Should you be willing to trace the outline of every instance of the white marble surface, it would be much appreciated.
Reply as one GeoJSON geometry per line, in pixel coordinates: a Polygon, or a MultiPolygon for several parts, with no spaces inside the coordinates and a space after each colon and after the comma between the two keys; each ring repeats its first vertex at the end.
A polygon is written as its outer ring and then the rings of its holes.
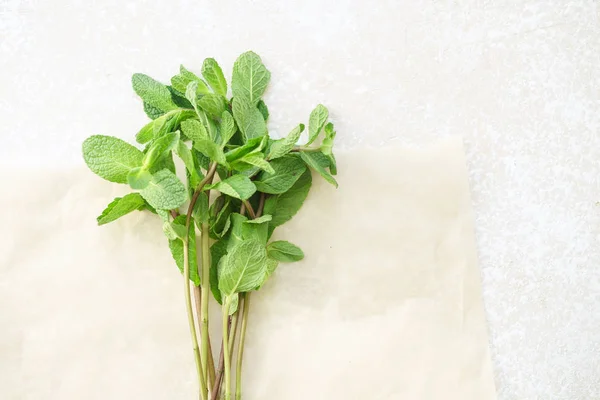
{"type": "Polygon", "coordinates": [[[444,135],[463,135],[468,157],[486,305],[496,379],[501,400],[590,400],[600,398],[600,96],[600,29],[596,1],[483,0],[461,1],[373,1],[222,1],[22,0],[0,0],[0,119],[2,123],[0,164],[52,166],[80,164],[80,143],[88,134],[99,133],[131,138],[146,118],[128,82],[132,72],[143,72],[165,81],[183,64],[196,71],[205,56],[216,57],[228,74],[235,56],[249,48],[259,52],[272,72],[272,83],[266,99],[272,111],[270,129],[283,133],[305,118],[318,101],[328,105],[336,122],[340,147],[383,146],[391,142],[415,144],[444,135]]]}

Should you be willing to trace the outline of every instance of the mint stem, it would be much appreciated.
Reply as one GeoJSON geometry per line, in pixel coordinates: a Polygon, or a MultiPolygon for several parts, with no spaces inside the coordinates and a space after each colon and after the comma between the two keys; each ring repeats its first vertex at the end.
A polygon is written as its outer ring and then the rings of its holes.
{"type": "Polygon", "coordinates": [[[208,364],[208,359],[209,353],[212,353],[209,343],[208,308],[209,302],[210,280],[209,273],[210,267],[209,232],[208,224],[203,223],[201,227],[202,266],[202,280],[203,286],[201,294],[202,294],[200,319],[201,325],[201,341],[202,349],[201,353],[202,359],[202,366],[211,388],[214,381],[214,366],[211,368],[208,364]]]}
{"type": "Polygon", "coordinates": [[[241,389],[242,369],[242,365],[244,346],[247,325],[250,303],[250,292],[248,292],[243,294],[244,301],[243,302],[243,311],[242,315],[240,336],[238,346],[238,351],[236,371],[236,393],[235,400],[241,400],[241,389]]]}
{"type": "MultiPolygon", "coordinates": [[[[202,353],[198,348],[198,344],[194,317],[190,293],[189,283],[190,269],[188,249],[189,249],[189,239],[184,240],[184,270],[185,288],[186,304],[188,316],[197,365],[197,370],[200,375],[201,399],[208,400],[207,376],[211,375],[207,373],[208,365],[208,354],[211,350],[207,343],[209,343],[208,332],[203,329],[203,334],[201,338],[202,348],[202,353]]],[[[210,166],[204,179],[200,182],[193,195],[187,210],[186,221],[186,231],[189,233],[193,211],[198,198],[205,185],[210,182],[213,178],[217,168],[217,165],[214,161],[210,166]]],[[[204,292],[208,293],[209,284],[208,279],[204,282],[204,292]]],[[[208,306],[208,298],[207,301],[202,301],[201,304],[202,309],[208,306]]]]}
{"type": "Polygon", "coordinates": [[[201,363],[194,317],[191,298],[189,279],[190,275],[189,254],[189,241],[187,237],[183,241],[184,272],[184,290],[188,320],[190,332],[192,340],[195,361],[197,372],[200,388],[200,398],[203,400],[207,400],[207,392],[206,381],[205,381],[201,363]]]}
{"type": "MultiPolygon", "coordinates": [[[[224,345],[224,375],[225,395],[225,400],[231,400],[231,363],[229,345],[224,345]]],[[[229,344],[228,320],[229,322],[229,310],[231,302],[231,298],[232,297],[228,296],[223,304],[222,311],[222,318],[223,340],[224,344],[229,344]]]]}

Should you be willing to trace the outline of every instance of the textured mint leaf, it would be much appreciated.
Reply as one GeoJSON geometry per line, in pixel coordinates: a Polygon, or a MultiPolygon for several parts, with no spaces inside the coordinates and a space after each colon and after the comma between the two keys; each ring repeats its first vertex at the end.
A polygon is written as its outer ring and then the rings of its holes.
{"type": "Polygon", "coordinates": [[[143,153],[138,149],[124,141],[115,137],[109,136],[95,135],[86,139],[83,143],[82,148],[84,160],[92,172],[109,181],[117,183],[127,183],[127,176],[131,169],[142,165],[143,153]]]}
{"type": "Polygon", "coordinates": [[[268,239],[268,231],[269,223],[270,219],[266,219],[258,220],[249,220],[245,221],[242,225],[242,236],[245,240],[249,239],[253,239],[266,246],[268,239]]]}
{"type": "Polygon", "coordinates": [[[293,244],[287,241],[274,241],[267,246],[267,253],[269,258],[282,262],[293,262],[302,260],[304,257],[304,253],[300,248],[293,244]]]}
{"type": "Polygon", "coordinates": [[[191,151],[184,142],[180,139],[177,144],[175,151],[178,156],[183,162],[186,168],[189,173],[196,176],[198,175],[195,167],[193,155],[192,155],[191,151]]]}
{"type": "Polygon", "coordinates": [[[189,119],[182,122],[181,125],[182,130],[186,137],[193,141],[206,140],[210,139],[209,135],[204,125],[200,121],[193,119],[189,119]]]}
{"type": "Polygon", "coordinates": [[[261,58],[253,52],[249,51],[240,55],[234,64],[232,78],[232,89],[233,97],[243,98],[255,106],[264,93],[269,82],[270,78],[270,73],[263,64],[261,58]]]}
{"type": "Polygon", "coordinates": [[[97,219],[98,225],[103,225],[111,222],[133,211],[143,209],[146,203],[143,198],[137,193],[131,193],[121,197],[115,198],[105,209],[97,219]]]}
{"type": "Polygon", "coordinates": [[[322,153],[326,156],[329,162],[329,168],[332,175],[337,175],[337,167],[335,157],[333,153],[333,149],[334,141],[336,134],[333,124],[330,121],[325,127],[325,137],[322,142],[320,149],[322,153]]]}
{"type": "Polygon", "coordinates": [[[310,170],[307,169],[291,188],[286,192],[280,195],[267,197],[264,208],[264,213],[272,215],[272,219],[269,223],[269,237],[274,229],[288,221],[298,212],[306,198],[310,190],[312,182],[312,176],[310,170]]]}
{"type": "Polygon", "coordinates": [[[186,230],[184,225],[180,225],[167,221],[163,225],[163,231],[169,240],[184,239],[186,235],[186,230]]]}
{"type": "Polygon", "coordinates": [[[267,257],[265,247],[255,240],[246,240],[235,246],[227,255],[219,273],[219,288],[224,296],[230,296],[236,293],[250,291],[261,285],[264,279],[266,271],[267,257]]]}
{"type": "Polygon", "coordinates": [[[338,186],[337,182],[329,172],[324,168],[322,164],[318,162],[318,157],[316,152],[300,152],[300,156],[305,162],[308,166],[316,171],[327,181],[333,185],[337,188],[338,186]]]}
{"type": "Polygon", "coordinates": [[[153,120],[159,117],[165,113],[164,111],[157,108],[151,105],[144,101],[143,103],[143,107],[144,111],[149,118],[153,120]]]}
{"type": "Polygon", "coordinates": [[[192,109],[193,107],[189,101],[185,96],[186,95],[176,90],[171,86],[167,86],[167,88],[170,92],[173,103],[178,107],[184,109],[192,109]]]}
{"type": "Polygon", "coordinates": [[[143,164],[143,168],[148,170],[155,165],[158,160],[168,152],[170,152],[177,147],[180,140],[180,134],[178,130],[174,132],[168,133],[156,139],[149,148],[144,157],[143,164]]]}
{"type": "Polygon", "coordinates": [[[329,116],[329,113],[327,108],[321,104],[318,104],[315,109],[311,112],[309,120],[309,139],[307,145],[315,141],[323,128],[329,116]]]}
{"type": "Polygon", "coordinates": [[[250,237],[245,237],[244,232],[244,223],[248,220],[245,216],[238,213],[231,213],[230,216],[231,225],[231,229],[229,235],[227,246],[227,251],[231,250],[237,245],[246,239],[250,239],[250,237]]]}
{"type": "Polygon", "coordinates": [[[252,181],[246,176],[237,174],[239,175],[234,175],[222,181],[206,186],[207,189],[215,189],[229,196],[237,198],[242,200],[246,200],[252,196],[256,191],[256,187],[252,181]]]}
{"type": "MultiPolygon", "coordinates": [[[[189,243],[189,248],[188,253],[190,268],[190,281],[196,286],[201,286],[201,278],[199,272],[197,261],[195,228],[191,223],[188,237],[189,243]]],[[[174,240],[169,240],[169,246],[172,256],[175,261],[177,266],[182,274],[184,273],[183,256],[183,242],[179,238],[174,240]]],[[[180,225],[185,229],[185,216],[181,215],[176,218],[172,223],[180,225]]]]}
{"type": "Polygon", "coordinates": [[[132,85],[135,92],[144,102],[157,109],[164,111],[172,110],[178,108],[176,104],[172,101],[171,93],[167,87],[167,86],[159,82],[144,74],[137,73],[132,76],[132,85]]]}
{"type": "Polygon", "coordinates": [[[127,177],[128,183],[131,188],[137,190],[141,190],[147,187],[152,179],[152,174],[146,169],[142,167],[137,167],[132,169],[129,173],[127,177]]]}
{"type": "Polygon", "coordinates": [[[245,99],[235,97],[233,98],[232,107],[233,115],[237,124],[245,139],[246,140],[267,135],[267,127],[262,115],[259,110],[245,99]]]}
{"type": "Polygon", "coordinates": [[[215,299],[219,304],[222,304],[222,298],[221,293],[218,287],[218,269],[219,263],[223,256],[227,255],[227,239],[222,239],[215,242],[210,248],[211,258],[210,281],[211,292],[212,292],[215,299]]]}
{"type": "Polygon", "coordinates": [[[236,127],[235,122],[232,115],[228,111],[224,111],[221,116],[221,132],[220,130],[221,137],[221,141],[222,147],[226,145],[234,135],[236,131],[236,127]]]}
{"type": "Polygon", "coordinates": [[[267,172],[262,172],[255,181],[255,185],[259,191],[270,194],[280,194],[288,191],[306,170],[306,167],[302,161],[296,157],[289,156],[285,156],[274,160],[270,163],[275,172],[271,173],[267,172]]]}
{"type": "Polygon", "coordinates": [[[170,210],[180,207],[188,198],[187,192],[185,186],[174,173],[166,169],[164,169],[154,174],[152,179],[147,187],[140,192],[142,196],[150,205],[156,209],[170,210]]]}
{"type": "MultiPolygon", "coordinates": [[[[242,164],[246,164],[249,166],[254,166],[259,168],[268,173],[273,173],[274,175],[275,171],[268,161],[266,161],[262,153],[255,154],[249,154],[245,156],[238,160],[234,166],[234,168],[241,163],[242,164]]],[[[241,169],[247,169],[246,167],[241,169]]]]}
{"type": "Polygon", "coordinates": [[[208,58],[204,60],[202,68],[202,74],[204,78],[209,84],[214,91],[216,93],[222,96],[227,96],[227,83],[221,68],[215,59],[211,58],[208,58]]]}
{"type": "Polygon", "coordinates": [[[209,170],[210,158],[201,153],[197,150],[193,148],[192,147],[191,151],[194,158],[194,163],[195,161],[196,168],[200,169],[209,170]]]}
{"type": "Polygon", "coordinates": [[[186,98],[192,105],[195,111],[198,113],[199,109],[197,105],[198,94],[197,93],[198,86],[198,82],[194,81],[190,81],[192,82],[189,82],[184,93],[186,98]]]}
{"type": "Polygon", "coordinates": [[[263,117],[264,120],[267,121],[269,117],[269,111],[267,106],[265,102],[262,99],[258,101],[257,107],[263,117]]]}
{"type": "Polygon", "coordinates": [[[266,143],[266,138],[265,136],[259,137],[248,140],[244,145],[235,148],[227,152],[225,155],[228,162],[233,162],[240,159],[245,156],[249,154],[255,154],[261,151],[266,143]]]}
{"type": "Polygon", "coordinates": [[[189,83],[192,82],[196,82],[195,90],[197,95],[210,93],[210,91],[203,80],[193,73],[189,71],[181,64],[179,74],[171,78],[171,84],[174,89],[181,93],[185,94],[189,83]]]}
{"type": "Polygon", "coordinates": [[[222,150],[220,146],[215,143],[211,140],[197,140],[193,142],[194,148],[208,157],[212,160],[223,166],[228,167],[228,164],[226,160],[225,155],[222,150]]]}
{"type": "Polygon", "coordinates": [[[164,169],[171,171],[172,173],[176,173],[176,168],[174,162],[172,152],[168,152],[158,159],[149,170],[152,175],[164,169]]]}
{"type": "Polygon", "coordinates": [[[167,133],[177,130],[182,121],[197,116],[193,110],[187,110],[179,109],[170,111],[145,125],[138,133],[136,136],[136,141],[141,144],[149,143],[153,139],[161,136],[167,133]]]}
{"type": "Polygon", "coordinates": [[[290,132],[287,137],[277,140],[272,143],[268,157],[271,161],[272,160],[282,157],[287,154],[292,150],[299,139],[301,135],[305,128],[304,124],[300,124],[290,132]]]}
{"type": "Polygon", "coordinates": [[[222,114],[227,108],[227,103],[226,99],[222,96],[218,94],[208,94],[203,96],[199,99],[197,103],[199,107],[207,113],[214,118],[219,118],[222,114]]]}

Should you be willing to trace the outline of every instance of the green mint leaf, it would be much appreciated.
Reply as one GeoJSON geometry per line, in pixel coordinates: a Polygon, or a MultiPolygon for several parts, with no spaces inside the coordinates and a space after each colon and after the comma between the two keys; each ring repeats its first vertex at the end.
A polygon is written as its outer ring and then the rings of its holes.
{"type": "Polygon", "coordinates": [[[227,83],[221,68],[215,59],[211,58],[208,58],[204,60],[202,68],[202,74],[204,78],[209,84],[214,91],[216,93],[222,96],[227,96],[227,83]]]}
{"type": "Polygon", "coordinates": [[[220,129],[222,147],[226,145],[234,135],[236,131],[236,127],[235,122],[232,115],[228,111],[224,111],[221,116],[221,131],[220,129]]]}
{"type": "Polygon", "coordinates": [[[175,174],[176,170],[174,162],[172,152],[167,152],[155,162],[152,166],[149,171],[152,175],[164,169],[168,170],[175,174]]]}
{"type": "Polygon", "coordinates": [[[181,239],[181,240],[185,239],[186,233],[185,225],[181,225],[166,221],[163,225],[163,231],[169,240],[181,239]]]}
{"type": "Polygon", "coordinates": [[[194,174],[196,178],[198,175],[195,167],[194,160],[191,150],[187,146],[180,138],[175,149],[177,155],[183,162],[188,172],[194,176],[194,174]]]}
{"type": "Polygon", "coordinates": [[[222,181],[206,186],[207,189],[215,189],[229,196],[243,200],[246,200],[252,196],[256,191],[256,186],[247,176],[239,175],[234,175],[222,181]]]}
{"type": "Polygon", "coordinates": [[[264,120],[267,121],[269,117],[269,111],[267,106],[265,102],[262,99],[258,101],[257,107],[263,117],[264,120]]]}
{"type": "Polygon", "coordinates": [[[143,107],[144,111],[149,118],[153,120],[159,117],[165,113],[164,111],[157,108],[144,101],[143,103],[143,107]]]}
{"type": "MultiPolygon", "coordinates": [[[[237,164],[241,163],[257,167],[269,173],[275,174],[275,171],[271,165],[264,159],[264,155],[261,153],[256,154],[249,154],[243,157],[237,161],[237,164]]],[[[247,169],[246,167],[241,169],[247,169]]],[[[234,168],[236,167],[234,164],[234,168]]]]}
{"type": "Polygon", "coordinates": [[[167,86],[167,88],[170,92],[173,103],[178,107],[179,107],[183,109],[190,109],[194,107],[191,104],[187,99],[184,94],[176,90],[171,86],[167,86]]]}
{"type": "Polygon", "coordinates": [[[249,51],[240,55],[234,64],[232,78],[232,89],[233,97],[243,98],[253,105],[256,105],[258,101],[263,95],[270,80],[270,73],[263,64],[261,58],[253,52],[249,51]]]}
{"type": "Polygon", "coordinates": [[[193,210],[193,217],[196,224],[200,229],[202,224],[203,223],[208,222],[209,218],[209,210],[208,197],[206,192],[201,192],[198,197],[193,210]]]}
{"type": "Polygon", "coordinates": [[[198,82],[196,81],[190,81],[186,87],[185,94],[186,98],[192,105],[196,112],[198,112],[197,100],[198,96],[197,92],[198,86],[198,82]]]}
{"type": "Polygon", "coordinates": [[[195,90],[197,94],[206,94],[210,93],[210,91],[203,80],[197,76],[193,73],[189,71],[182,65],[180,67],[180,74],[177,75],[171,78],[171,84],[174,89],[181,93],[185,94],[188,86],[190,82],[196,82],[195,90]]]}
{"type": "Polygon", "coordinates": [[[337,188],[338,186],[337,182],[329,172],[323,167],[322,163],[319,163],[319,156],[315,155],[318,152],[300,152],[301,157],[308,166],[316,171],[327,181],[333,185],[337,188]]]}
{"type": "Polygon", "coordinates": [[[249,154],[254,154],[261,151],[266,143],[264,135],[263,137],[259,137],[248,140],[245,144],[227,152],[225,155],[228,162],[233,162],[240,159],[245,156],[249,154]]]}
{"type": "Polygon", "coordinates": [[[337,175],[337,167],[335,157],[333,153],[334,140],[336,136],[333,125],[330,121],[325,127],[325,136],[320,147],[321,152],[328,158],[329,164],[329,168],[332,175],[337,175]]]}
{"type": "Polygon", "coordinates": [[[232,107],[233,115],[237,124],[245,139],[246,140],[267,135],[267,127],[262,115],[259,110],[246,99],[234,97],[232,103],[232,107]]]}
{"type": "Polygon", "coordinates": [[[103,225],[114,221],[119,218],[136,210],[143,209],[146,203],[142,197],[137,193],[131,193],[122,197],[118,197],[113,200],[97,218],[98,225],[103,225]]]}
{"type": "Polygon", "coordinates": [[[175,174],[167,169],[164,169],[154,174],[152,179],[146,188],[140,192],[143,198],[154,208],[168,210],[175,209],[181,206],[188,198],[186,187],[175,174]]]}
{"type": "Polygon", "coordinates": [[[231,225],[230,216],[232,212],[232,204],[229,197],[223,196],[219,196],[209,208],[209,213],[210,217],[209,221],[210,231],[210,236],[214,239],[219,239],[226,235],[231,225]]]}
{"type": "Polygon", "coordinates": [[[323,128],[329,116],[329,113],[327,108],[321,104],[320,104],[311,112],[309,120],[309,139],[307,145],[308,145],[315,141],[323,128]]]}
{"type": "Polygon", "coordinates": [[[250,238],[244,236],[244,223],[248,220],[245,216],[238,213],[231,213],[230,218],[231,224],[231,228],[228,240],[227,247],[227,251],[229,251],[244,240],[250,238]]]}
{"type": "Polygon", "coordinates": [[[172,101],[171,93],[167,87],[167,86],[159,82],[144,74],[137,73],[132,76],[132,85],[134,90],[143,101],[151,106],[163,111],[169,111],[178,108],[176,104],[172,101]]]}
{"type": "MultiPolygon", "coordinates": [[[[190,225],[188,240],[189,242],[189,249],[188,253],[190,268],[190,281],[196,286],[200,286],[201,282],[201,278],[200,276],[197,262],[195,229],[193,225],[190,225]]],[[[169,246],[172,256],[175,261],[177,266],[182,274],[184,273],[183,256],[183,242],[179,238],[174,240],[169,240],[169,246]]],[[[185,215],[180,215],[173,222],[174,226],[176,224],[181,225],[185,231],[185,215]]]]}
{"type": "Polygon", "coordinates": [[[227,103],[226,99],[222,96],[218,94],[208,94],[203,96],[199,99],[197,103],[199,107],[215,119],[221,117],[222,113],[226,111],[227,107],[227,103]]]}
{"type": "Polygon", "coordinates": [[[222,149],[219,145],[210,140],[197,140],[193,142],[194,148],[219,164],[228,167],[228,164],[222,149]]]}
{"type": "Polygon", "coordinates": [[[152,179],[152,175],[148,170],[143,167],[137,167],[132,169],[129,173],[127,177],[128,183],[131,188],[135,190],[141,190],[147,187],[152,179]]]}
{"type": "Polygon", "coordinates": [[[222,298],[221,293],[218,287],[218,268],[220,260],[227,254],[227,239],[222,239],[217,241],[212,245],[210,249],[211,257],[210,280],[210,284],[211,290],[216,301],[220,304],[222,304],[222,298]]]}
{"type": "Polygon", "coordinates": [[[86,139],[83,143],[82,148],[84,160],[91,171],[106,180],[117,183],[127,183],[127,176],[132,168],[141,166],[144,155],[140,150],[124,141],[115,137],[98,135],[94,135],[86,139]]]}
{"type": "Polygon", "coordinates": [[[293,244],[287,241],[274,241],[267,246],[267,253],[269,258],[282,262],[293,262],[302,260],[304,257],[304,253],[300,248],[293,244]]]}
{"type": "Polygon", "coordinates": [[[179,131],[175,131],[164,135],[155,140],[150,147],[144,157],[143,164],[143,168],[148,170],[155,165],[158,160],[168,152],[169,152],[176,148],[180,140],[180,135],[179,131]]]}
{"type": "Polygon", "coordinates": [[[189,119],[182,122],[181,125],[182,130],[186,137],[193,141],[206,140],[210,140],[209,135],[204,125],[200,121],[193,119],[189,119]]]}
{"type": "Polygon", "coordinates": [[[236,245],[227,255],[219,273],[219,288],[224,296],[230,296],[236,293],[249,291],[254,289],[260,285],[264,279],[266,268],[267,259],[265,247],[255,240],[246,240],[236,245]]]}
{"type": "Polygon", "coordinates": [[[270,194],[280,194],[289,190],[306,170],[306,167],[302,161],[296,157],[290,156],[285,156],[274,160],[270,163],[274,171],[273,173],[263,172],[259,175],[255,182],[257,189],[262,192],[270,194]]]}
{"type": "Polygon", "coordinates": [[[277,140],[272,143],[268,157],[271,161],[272,160],[282,157],[287,154],[292,150],[299,139],[301,135],[305,128],[304,124],[300,124],[290,132],[287,137],[277,140]]]}
{"type": "Polygon", "coordinates": [[[290,220],[298,211],[301,207],[307,196],[311,187],[312,181],[311,171],[307,169],[291,188],[286,192],[280,195],[267,197],[264,208],[264,213],[272,215],[272,219],[269,223],[269,237],[275,228],[290,220]]]}
{"type": "Polygon", "coordinates": [[[210,158],[201,153],[197,150],[193,148],[191,150],[194,157],[196,168],[200,169],[209,170],[210,158]]]}

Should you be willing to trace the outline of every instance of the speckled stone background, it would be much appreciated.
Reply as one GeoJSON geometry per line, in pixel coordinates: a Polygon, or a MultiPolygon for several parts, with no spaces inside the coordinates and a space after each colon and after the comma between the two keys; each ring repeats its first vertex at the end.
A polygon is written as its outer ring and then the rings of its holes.
{"type": "Polygon", "coordinates": [[[284,133],[306,118],[317,101],[328,105],[335,120],[340,147],[381,146],[394,142],[415,145],[446,135],[463,135],[467,152],[495,374],[501,400],[600,400],[600,46],[598,3],[593,1],[530,0],[400,1],[232,1],[0,0],[0,113],[2,141],[0,163],[14,168],[23,165],[64,166],[81,164],[80,143],[88,134],[99,133],[131,138],[146,119],[128,81],[133,72],[144,72],[166,82],[182,63],[194,71],[206,56],[215,56],[229,75],[234,57],[250,48],[258,52],[272,71],[272,83],[266,99],[271,108],[270,130],[284,133]]]}

